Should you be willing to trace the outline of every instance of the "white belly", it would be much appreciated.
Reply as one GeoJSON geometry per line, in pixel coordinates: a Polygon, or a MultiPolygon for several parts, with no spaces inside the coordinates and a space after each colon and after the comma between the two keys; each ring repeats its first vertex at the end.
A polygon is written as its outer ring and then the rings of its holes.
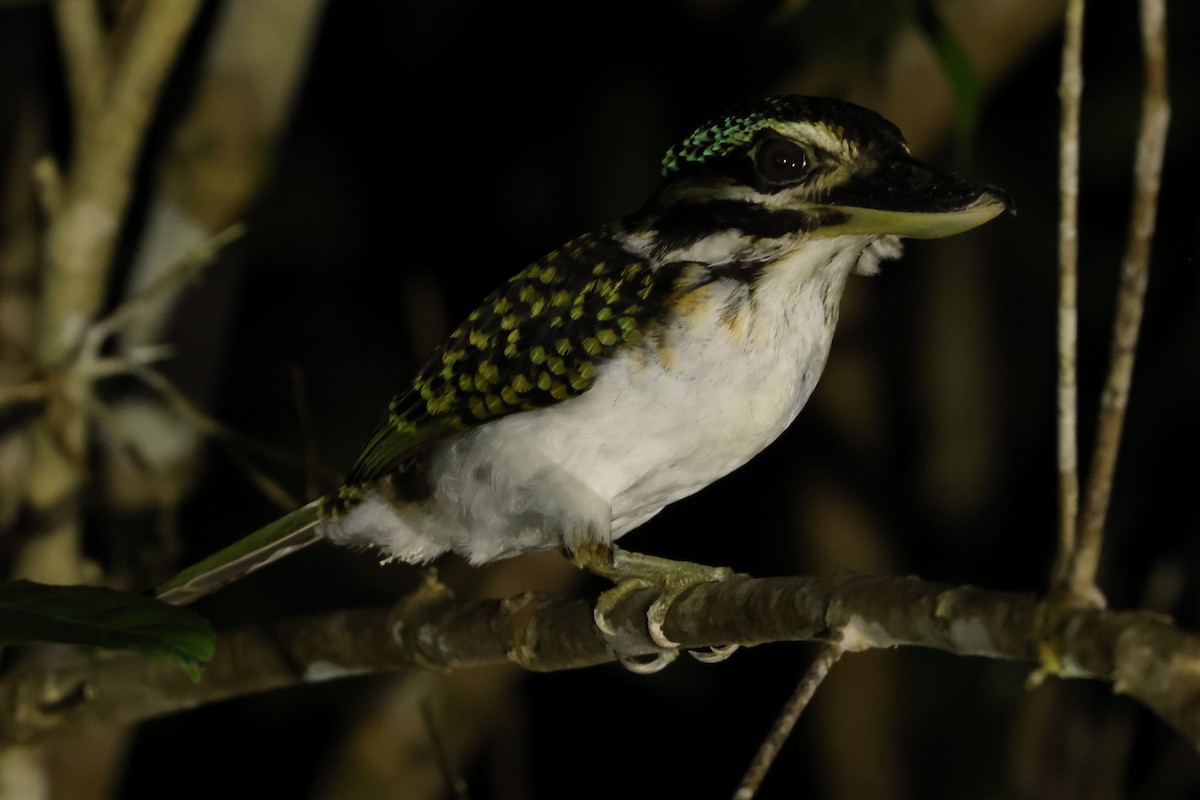
{"type": "Polygon", "coordinates": [[[827,258],[814,259],[809,249],[804,262],[821,264],[818,274],[803,275],[785,260],[774,264],[752,291],[747,284],[723,280],[693,292],[678,315],[634,352],[603,364],[593,387],[580,396],[553,406],[503,417],[441,444],[430,460],[433,494],[429,500],[394,508],[375,498],[355,507],[330,535],[337,540],[380,546],[388,554],[409,562],[427,561],[450,549],[477,563],[594,538],[611,542],[647,520],[668,504],[693,493],[745,463],[774,440],[794,419],[815,387],[828,355],[843,285],[868,239],[859,247],[837,249],[818,239],[807,247],[828,246],[827,258]]]}

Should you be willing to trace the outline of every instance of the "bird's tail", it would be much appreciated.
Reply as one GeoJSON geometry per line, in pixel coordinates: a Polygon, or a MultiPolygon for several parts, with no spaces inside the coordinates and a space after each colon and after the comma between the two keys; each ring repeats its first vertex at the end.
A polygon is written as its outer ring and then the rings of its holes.
{"type": "Polygon", "coordinates": [[[190,603],[238,579],[276,559],[301,549],[323,538],[319,525],[321,500],[315,500],[265,525],[253,533],[181,572],[157,587],[155,593],[159,600],[178,605],[190,603]]]}

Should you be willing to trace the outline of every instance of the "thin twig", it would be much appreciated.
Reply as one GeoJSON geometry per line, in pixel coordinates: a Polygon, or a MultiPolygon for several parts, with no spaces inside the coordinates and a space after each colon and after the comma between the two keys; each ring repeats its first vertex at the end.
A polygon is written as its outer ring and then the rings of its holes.
{"type": "Polygon", "coordinates": [[[1077,545],[1071,563],[1069,579],[1072,595],[1081,596],[1094,591],[1105,522],[1130,389],[1137,342],[1144,305],[1170,110],[1167,94],[1166,63],[1165,9],[1163,0],[1141,0],[1141,23],[1145,73],[1142,115],[1139,128],[1134,173],[1134,189],[1126,250],[1124,255],[1115,316],[1108,377],[1102,396],[1094,454],[1089,473],[1077,545]]]}
{"type": "Polygon", "coordinates": [[[0,386],[0,407],[7,405],[33,402],[44,400],[49,394],[49,387],[44,381],[34,381],[8,386],[0,386]]]}
{"type": "MultiPolygon", "coordinates": [[[[286,449],[245,435],[228,427],[196,406],[166,377],[138,362],[127,360],[121,374],[132,375],[163,395],[178,414],[187,419],[203,434],[226,444],[233,450],[239,449],[267,459],[284,466],[302,469],[308,466],[307,462],[286,449]]],[[[322,475],[336,479],[337,475],[332,468],[319,463],[317,467],[322,475]]],[[[286,508],[294,508],[296,503],[290,499],[286,508]]],[[[278,493],[269,493],[276,497],[283,497],[278,493]]]]}
{"type": "MultiPolygon", "coordinates": [[[[265,496],[282,509],[290,511],[301,504],[277,482],[257,467],[236,447],[227,445],[252,441],[231,430],[195,406],[176,386],[160,373],[151,368],[136,364],[130,364],[130,373],[163,396],[177,413],[192,424],[202,433],[218,442],[226,444],[226,452],[247,477],[265,496]]],[[[255,442],[255,446],[261,449],[272,449],[267,445],[255,442]]]]}
{"type": "Polygon", "coordinates": [[[35,196],[40,209],[45,217],[52,218],[58,213],[63,203],[63,177],[59,163],[53,156],[43,155],[35,160],[32,170],[32,175],[34,180],[35,196]]]}
{"type": "Polygon", "coordinates": [[[78,369],[82,377],[93,382],[116,376],[127,375],[131,372],[131,365],[147,366],[171,359],[175,354],[174,346],[166,344],[142,346],[118,356],[103,356],[81,365],[78,369]]]}
{"type": "Polygon", "coordinates": [[[93,397],[86,407],[87,415],[111,441],[114,449],[123,447],[142,469],[146,481],[155,497],[159,500],[160,506],[166,507],[168,498],[172,496],[172,492],[168,489],[170,482],[162,472],[153,468],[151,459],[147,458],[135,437],[117,414],[105,403],[93,397]]]}
{"type": "MultiPolygon", "coordinates": [[[[279,461],[292,463],[296,460],[289,454],[235,433],[199,409],[163,375],[149,366],[154,362],[171,356],[172,348],[162,345],[142,345],[115,357],[101,357],[100,353],[105,341],[131,324],[161,296],[175,291],[213,261],[220,250],[244,234],[245,228],[240,223],[229,226],[211,237],[158,276],[154,281],[89,328],[77,359],[66,369],[75,371],[75,377],[90,387],[81,393],[87,401],[92,400],[90,386],[97,381],[118,375],[132,375],[161,394],[180,417],[187,420],[200,432],[226,445],[229,455],[255,486],[280,507],[289,510],[297,506],[298,502],[276,482],[252,464],[235,445],[262,452],[279,461]]],[[[98,402],[86,402],[89,414],[103,422],[103,412],[98,402]]],[[[13,401],[0,391],[0,403],[13,401]]],[[[22,394],[28,395],[32,390],[27,388],[22,394]]]]}
{"type": "Polygon", "coordinates": [[[1071,554],[1075,547],[1079,498],[1077,426],[1077,220],[1079,169],[1079,118],[1083,81],[1081,61],[1084,0],[1069,0],[1066,10],[1061,78],[1059,90],[1061,103],[1060,152],[1060,210],[1058,256],[1059,267],[1058,356],[1057,420],[1058,428],[1059,518],[1057,550],[1051,584],[1058,588],[1066,581],[1071,554]]]}
{"type": "Polygon", "coordinates": [[[734,800],[751,800],[757,792],[769,769],[798,720],[831,668],[844,653],[843,640],[840,632],[835,638],[824,643],[811,664],[777,718],[771,731],[761,745],[734,795],[734,800]]]}
{"type": "Polygon", "coordinates": [[[236,222],[213,235],[164,271],[150,284],[122,303],[104,318],[96,322],[89,330],[87,336],[92,346],[96,347],[134,321],[162,296],[178,292],[182,285],[192,280],[205,268],[214,262],[220,251],[245,234],[245,225],[236,222]]]}

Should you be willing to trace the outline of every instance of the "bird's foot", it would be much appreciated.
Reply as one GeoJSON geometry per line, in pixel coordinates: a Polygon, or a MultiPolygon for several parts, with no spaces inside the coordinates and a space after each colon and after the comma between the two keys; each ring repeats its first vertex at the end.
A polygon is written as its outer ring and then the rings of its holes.
{"type": "MultiPolygon", "coordinates": [[[[648,661],[632,657],[623,657],[620,662],[632,671],[646,673],[660,670],[676,658],[680,645],[665,634],[664,626],[669,609],[684,592],[699,584],[726,580],[734,574],[730,569],[667,559],[623,550],[615,546],[609,547],[598,545],[578,549],[571,556],[579,566],[614,581],[615,586],[601,594],[594,607],[593,616],[598,629],[611,639],[619,633],[609,619],[613,611],[630,594],[644,588],[656,588],[661,591],[646,613],[647,631],[652,641],[662,649],[648,661]]],[[[714,663],[725,659],[738,649],[738,645],[732,644],[701,651],[688,651],[696,658],[707,663],[714,663]]]]}

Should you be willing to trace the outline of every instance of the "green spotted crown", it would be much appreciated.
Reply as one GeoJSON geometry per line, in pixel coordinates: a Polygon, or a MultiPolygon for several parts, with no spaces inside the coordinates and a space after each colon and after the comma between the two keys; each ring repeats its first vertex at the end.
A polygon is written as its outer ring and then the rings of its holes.
{"type": "Polygon", "coordinates": [[[873,111],[844,101],[795,95],[767,97],[752,104],[737,107],[698,128],[681,142],[668,150],[662,161],[662,176],[667,179],[691,166],[705,165],[749,147],[763,131],[773,129],[785,123],[806,122],[823,125],[837,131],[840,136],[863,144],[904,142],[900,132],[894,125],[873,111]]]}

